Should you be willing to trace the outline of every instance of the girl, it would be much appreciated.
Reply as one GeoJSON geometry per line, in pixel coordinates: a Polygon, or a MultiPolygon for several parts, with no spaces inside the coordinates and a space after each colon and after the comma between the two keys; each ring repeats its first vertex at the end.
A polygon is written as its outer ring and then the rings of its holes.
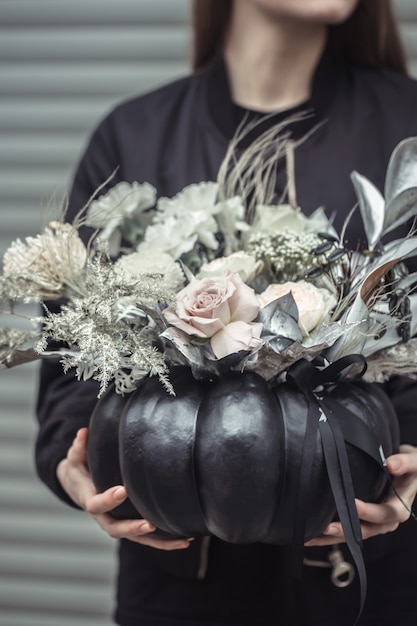
{"type": "MultiPolygon", "coordinates": [[[[188,77],[117,107],[98,126],[80,163],[70,198],[69,217],[77,212],[100,185],[118,168],[112,183],[137,180],[151,182],[162,196],[171,196],[190,183],[215,179],[229,142],[242,120],[268,113],[257,132],[308,109],[312,115],[289,125],[293,138],[310,137],[295,150],[298,202],[306,214],[322,205],[334,214],[337,231],[355,202],[349,174],[355,168],[382,189],[388,158],[399,140],[417,133],[417,84],[406,76],[404,56],[389,0],[194,0],[193,21],[195,39],[194,72],[188,77]]],[[[39,475],[60,498],[87,511],[109,535],[121,539],[116,622],[123,626],[286,626],[290,624],[353,625],[357,609],[356,585],[340,590],[329,582],[328,571],[306,566],[303,589],[297,591],[296,610],[286,602],[286,550],[279,546],[226,544],[216,539],[163,541],[152,536],[152,526],[145,520],[115,520],[109,512],[127,497],[122,485],[97,495],[86,465],[87,424],[96,400],[97,388],[93,382],[80,383],[68,374],[64,378],[60,365],[45,360],[42,367],[38,409],[40,427],[36,451],[39,475]]],[[[415,625],[417,614],[414,592],[417,584],[415,528],[410,527],[404,507],[394,497],[379,505],[357,502],[364,538],[379,536],[366,542],[369,589],[361,625],[415,625]]],[[[417,401],[417,388],[406,381],[394,380],[388,388],[401,421],[402,453],[389,458],[389,470],[397,477],[400,494],[411,505],[417,491],[417,429],[413,408],[417,401]]],[[[305,549],[309,559],[319,558],[326,545],[343,542],[341,526],[332,524],[305,549]]],[[[346,236],[353,247],[364,239],[361,225],[353,218],[346,236]]],[[[285,164],[278,164],[276,193],[279,198],[285,187],[285,164]]]]}

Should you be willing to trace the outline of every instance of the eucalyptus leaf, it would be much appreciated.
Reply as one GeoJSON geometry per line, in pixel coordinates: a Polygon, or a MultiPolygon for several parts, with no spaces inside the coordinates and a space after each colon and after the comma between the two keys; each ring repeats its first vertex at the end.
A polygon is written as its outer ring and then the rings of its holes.
{"type": "Polygon", "coordinates": [[[346,327],[341,325],[339,322],[334,322],[327,325],[323,325],[313,332],[308,338],[303,340],[303,345],[309,348],[313,348],[317,350],[319,346],[328,347],[334,344],[337,339],[345,333],[346,327]]]}
{"type": "MultiPolygon", "coordinates": [[[[400,342],[398,331],[398,327],[402,320],[401,316],[396,317],[390,314],[388,300],[384,303],[380,303],[377,314],[371,314],[371,321],[372,319],[371,331],[364,346],[364,355],[367,357],[376,352],[390,347],[396,345],[400,342]],[[377,336],[378,332],[378,326],[386,327],[386,331],[379,337],[377,336]]],[[[410,321],[410,337],[417,335],[417,294],[408,295],[410,306],[410,310],[411,316],[410,321]]]]}
{"type": "Polygon", "coordinates": [[[389,244],[384,252],[371,266],[363,277],[360,285],[357,289],[357,294],[346,315],[344,316],[343,321],[347,323],[353,323],[365,318],[369,313],[369,307],[367,304],[370,297],[380,285],[380,281],[387,272],[404,259],[413,256],[417,255],[417,237],[409,237],[411,238],[397,240],[389,244]]]}
{"type": "Polygon", "coordinates": [[[384,235],[406,222],[417,215],[417,186],[404,191],[393,199],[390,203],[387,203],[386,208],[384,225],[383,230],[384,235]]]}
{"type": "Polygon", "coordinates": [[[274,352],[279,353],[283,353],[295,340],[283,336],[269,335],[265,337],[262,336],[266,343],[274,352]]]}
{"type": "Polygon", "coordinates": [[[349,325],[343,324],[344,332],[330,348],[324,352],[324,356],[331,362],[350,354],[361,354],[369,332],[370,323],[368,315],[367,317],[349,325]]]}
{"type": "Polygon", "coordinates": [[[388,348],[399,343],[399,336],[397,330],[398,321],[388,315],[380,318],[380,324],[383,324],[385,319],[387,327],[385,332],[379,336],[375,333],[371,333],[366,339],[363,349],[363,354],[366,358],[378,351],[388,348]]]}
{"type": "Polygon", "coordinates": [[[351,178],[357,197],[367,240],[369,249],[373,250],[380,240],[383,231],[385,208],[385,204],[383,196],[373,183],[354,170],[351,174],[351,178]]]}
{"type": "Polygon", "coordinates": [[[306,345],[298,341],[292,342],[286,349],[281,352],[274,351],[271,346],[267,344],[258,352],[256,359],[249,358],[245,368],[257,372],[267,380],[270,380],[284,371],[300,359],[305,358],[310,359],[315,357],[330,347],[335,340],[346,332],[346,328],[342,328],[341,324],[335,323],[321,329],[324,331],[316,339],[313,343],[306,345]]]}
{"type": "Polygon", "coordinates": [[[383,254],[378,258],[377,263],[378,266],[394,260],[398,262],[417,255],[417,237],[413,236],[408,238],[395,240],[386,245],[383,254]]]}
{"type": "Polygon", "coordinates": [[[172,343],[176,350],[183,355],[188,363],[199,368],[204,368],[205,364],[204,353],[204,347],[192,344],[190,340],[190,336],[184,333],[180,330],[174,327],[168,327],[164,332],[159,335],[161,337],[172,343]]]}
{"type": "Polygon", "coordinates": [[[411,217],[415,213],[417,200],[417,137],[410,137],[402,141],[397,145],[392,154],[388,164],[385,182],[385,199],[386,207],[384,225],[383,229],[384,233],[388,232],[411,217]]]}
{"type": "Polygon", "coordinates": [[[416,287],[417,287],[417,272],[413,272],[400,279],[397,284],[397,287],[406,291],[411,288],[416,287]]]}

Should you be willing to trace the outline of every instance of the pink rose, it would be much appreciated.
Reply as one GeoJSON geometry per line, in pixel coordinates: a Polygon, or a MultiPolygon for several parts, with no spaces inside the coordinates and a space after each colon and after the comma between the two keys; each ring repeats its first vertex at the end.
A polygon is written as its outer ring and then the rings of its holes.
{"type": "Polygon", "coordinates": [[[217,359],[239,351],[257,348],[263,343],[260,337],[262,330],[262,324],[253,322],[259,311],[259,304],[254,291],[243,282],[238,275],[228,272],[223,276],[219,276],[193,280],[183,289],[178,294],[175,308],[169,307],[162,312],[167,322],[183,331],[189,335],[210,339],[211,347],[217,359]]]}

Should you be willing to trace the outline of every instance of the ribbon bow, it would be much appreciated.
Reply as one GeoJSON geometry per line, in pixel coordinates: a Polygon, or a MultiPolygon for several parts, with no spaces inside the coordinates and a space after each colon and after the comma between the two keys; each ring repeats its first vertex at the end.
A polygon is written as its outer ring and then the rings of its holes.
{"type": "Polygon", "coordinates": [[[348,355],[322,369],[318,369],[313,363],[303,359],[295,363],[287,372],[287,382],[293,384],[304,394],[308,401],[308,412],[299,475],[292,549],[292,573],[300,580],[302,571],[306,508],[305,504],[310,492],[309,485],[317,439],[317,431],[319,431],[330,485],[347,544],[357,569],[360,586],[360,606],[356,623],[362,613],[367,591],[366,571],[362,551],[362,539],[361,528],[355,504],[355,498],[346,447],[346,441],[367,453],[371,457],[383,468],[384,462],[379,443],[374,433],[367,425],[334,399],[321,395],[326,387],[337,383],[350,370],[354,370],[354,378],[360,378],[366,372],[366,361],[362,355],[348,355]],[[335,413],[342,414],[343,419],[339,422],[334,419],[335,413]]]}

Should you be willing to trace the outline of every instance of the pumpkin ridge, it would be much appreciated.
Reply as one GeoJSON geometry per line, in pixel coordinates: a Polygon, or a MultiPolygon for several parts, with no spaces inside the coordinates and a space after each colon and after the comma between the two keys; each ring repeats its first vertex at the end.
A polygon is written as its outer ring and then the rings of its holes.
{"type": "MultiPolygon", "coordinates": [[[[207,530],[207,534],[210,535],[208,528],[207,520],[202,503],[198,486],[200,482],[199,477],[197,457],[198,446],[197,442],[198,438],[198,433],[200,420],[204,418],[201,415],[203,402],[201,400],[196,410],[193,433],[193,442],[191,448],[191,457],[192,481],[197,503],[198,501],[199,508],[207,530]]],[[[210,392],[213,388],[216,382],[212,381],[208,381],[207,386],[210,384],[210,392]]]]}

